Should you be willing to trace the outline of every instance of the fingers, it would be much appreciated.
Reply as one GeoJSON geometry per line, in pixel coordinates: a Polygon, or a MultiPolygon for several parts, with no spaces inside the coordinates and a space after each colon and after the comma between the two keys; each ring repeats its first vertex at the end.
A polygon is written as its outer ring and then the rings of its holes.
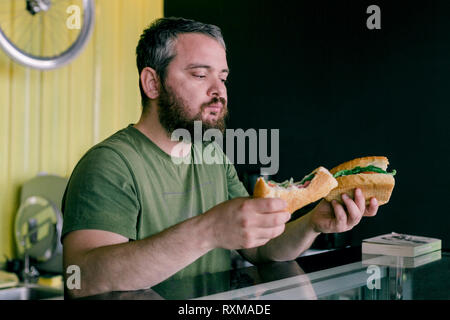
{"type": "Polygon", "coordinates": [[[365,209],[364,216],[371,217],[375,216],[377,214],[378,208],[379,207],[378,202],[376,198],[371,198],[369,204],[369,206],[365,209]]]}
{"type": "Polygon", "coordinates": [[[271,228],[258,228],[255,233],[255,237],[260,240],[269,240],[275,238],[279,236],[283,233],[285,229],[285,224],[271,228]]]}
{"type": "Polygon", "coordinates": [[[349,230],[359,223],[365,211],[365,200],[364,196],[359,188],[357,188],[354,193],[356,198],[353,200],[346,194],[343,193],[341,197],[345,205],[345,207],[336,201],[332,201],[332,205],[334,210],[335,218],[335,227],[338,232],[343,232],[349,230]]]}
{"type": "Polygon", "coordinates": [[[261,228],[243,229],[242,238],[243,239],[242,244],[242,248],[252,248],[264,245],[270,240],[279,236],[284,232],[285,228],[285,224],[283,224],[278,226],[270,228],[261,228]]]}
{"type": "Polygon", "coordinates": [[[269,241],[279,236],[284,232],[285,228],[285,224],[270,228],[261,228],[243,229],[242,238],[242,244],[241,248],[252,248],[264,245],[269,241]]]}
{"type": "Polygon", "coordinates": [[[291,214],[286,211],[287,204],[284,200],[277,198],[256,198],[252,199],[239,199],[240,203],[235,212],[236,223],[229,226],[230,230],[238,231],[238,242],[240,248],[251,248],[261,246],[284,232],[285,224],[291,219],[291,214]]]}
{"type": "Polygon", "coordinates": [[[333,208],[335,217],[335,227],[336,231],[334,232],[341,232],[346,231],[347,227],[347,215],[342,205],[335,200],[333,200],[331,204],[333,208]]]}
{"type": "Polygon", "coordinates": [[[369,202],[369,206],[366,206],[366,203],[365,198],[361,190],[362,189],[356,188],[354,193],[355,197],[354,201],[357,206],[358,207],[360,212],[363,213],[363,216],[371,217],[376,215],[378,208],[378,202],[376,198],[372,197],[369,202]]]}
{"type": "Polygon", "coordinates": [[[360,212],[364,212],[366,208],[366,203],[365,198],[363,194],[361,189],[357,188],[356,188],[354,193],[355,197],[354,201],[355,201],[356,204],[360,211],[360,212]]]}
{"type": "Polygon", "coordinates": [[[255,199],[248,199],[241,203],[240,208],[240,226],[244,228],[251,227],[259,227],[264,228],[278,226],[284,224],[290,220],[291,214],[285,210],[287,205],[286,201],[279,198],[257,198],[255,199]]]}
{"type": "Polygon", "coordinates": [[[284,225],[290,220],[291,216],[290,212],[277,212],[275,213],[268,213],[260,214],[258,213],[254,215],[249,215],[244,218],[245,223],[241,226],[246,227],[269,228],[284,225]]]}
{"type": "Polygon", "coordinates": [[[248,200],[243,203],[243,209],[246,210],[254,211],[262,213],[267,212],[276,212],[285,211],[287,207],[287,203],[285,200],[278,198],[253,198],[248,200]]]}
{"type": "Polygon", "coordinates": [[[355,200],[353,201],[347,194],[343,194],[342,197],[347,209],[347,224],[350,228],[358,224],[362,217],[365,210],[365,199],[360,189],[356,189],[354,195],[355,193],[355,200]]]}

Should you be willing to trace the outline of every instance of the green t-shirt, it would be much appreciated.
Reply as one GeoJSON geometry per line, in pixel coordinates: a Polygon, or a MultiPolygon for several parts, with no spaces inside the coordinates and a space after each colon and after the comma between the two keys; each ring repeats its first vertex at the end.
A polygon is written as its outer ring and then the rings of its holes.
{"type": "MultiPolygon", "coordinates": [[[[162,150],[131,124],[90,149],[82,158],[73,171],[63,198],[63,224],[62,237],[71,231],[83,229],[98,229],[118,233],[132,240],[144,239],[185,220],[203,213],[217,204],[236,197],[249,195],[239,180],[235,169],[221,149],[216,143],[212,143],[215,152],[223,159],[222,164],[199,164],[201,151],[192,144],[190,163],[175,164],[169,155],[162,150]]],[[[229,250],[217,248],[209,252],[171,277],[175,279],[210,272],[229,270],[231,266],[229,250]]],[[[203,142],[203,150],[210,143],[203,142]]]]}

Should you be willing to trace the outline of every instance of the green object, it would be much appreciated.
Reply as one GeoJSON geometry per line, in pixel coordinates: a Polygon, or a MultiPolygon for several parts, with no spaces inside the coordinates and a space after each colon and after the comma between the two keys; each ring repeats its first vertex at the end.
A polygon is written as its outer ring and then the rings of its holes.
{"type": "Polygon", "coordinates": [[[5,288],[16,286],[19,282],[19,280],[16,274],[0,270],[0,289],[5,288]]]}
{"type": "Polygon", "coordinates": [[[301,183],[299,184],[304,184],[304,183],[313,179],[315,175],[315,173],[313,173],[307,176],[299,182],[301,183]]]}
{"type": "Polygon", "coordinates": [[[62,246],[60,242],[60,237],[62,226],[61,201],[67,184],[67,178],[44,173],[40,173],[35,177],[24,182],[21,187],[20,194],[20,205],[15,216],[14,229],[16,253],[18,258],[24,258],[25,254],[36,261],[35,265],[39,271],[57,273],[62,273],[62,267],[63,263],[62,254],[62,246]]]}
{"type": "Polygon", "coordinates": [[[282,182],[278,182],[280,183],[270,180],[269,182],[276,185],[280,187],[282,187],[286,188],[293,184],[293,178],[289,179],[291,180],[286,180],[282,182]]]}
{"type": "Polygon", "coordinates": [[[304,184],[304,183],[313,179],[315,175],[315,173],[313,173],[309,175],[304,177],[301,181],[297,182],[294,182],[292,177],[289,179],[279,183],[271,180],[269,180],[269,182],[276,185],[280,187],[287,188],[291,186],[295,186],[304,184]]]}
{"type": "MultiPolygon", "coordinates": [[[[200,150],[192,145],[191,151],[193,164],[175,164],[169,156],[137,129],[130,125],[89,150],[78,163],[70,179],[63,204],[64,211],[63,236],[72,231],[82,229],[100,229],[120,234],[132,240],[144,239],[185,220],[203,213],[219,203],[239,196],[248,196],[248,193],[238,178],[234,166],[228,162],[226,156],[217,144],[212,143],[218,155],[224,159],[224,164],[194,164],[199,161],[200,150]]],[[[176,279],[208,272],[212,273],[231,269],[230,252],[224,249],[214,249],[171,277],[176,279]]],[[[203,143],[203,149],[210,143],[203,143]]]]}
{"type": "Polygon", "coordinates": [[[395,176],[397,172],[394,170],[390,173],[378,167],[371,165],[366,167],[362,167],[358,166],[352,169],[348,170],[343,170],[336,172],[333,176],[336,178],[341,176],[345,176],[349,175],[356,174],[363,172],[374,172],[378,173],[389,174],[393,176],[395,176]]]}
{"type": "Polygon", "coordinates": [[[58,237],[56,226],[58,222],[57,210],[53,204],[43,197],[37,196],[31,196],[22,203],[16,215],[14,224],[17,253],[20,258],[24,257],[25,253],[39,262],[47,262],[55,253],[58,237]]]}

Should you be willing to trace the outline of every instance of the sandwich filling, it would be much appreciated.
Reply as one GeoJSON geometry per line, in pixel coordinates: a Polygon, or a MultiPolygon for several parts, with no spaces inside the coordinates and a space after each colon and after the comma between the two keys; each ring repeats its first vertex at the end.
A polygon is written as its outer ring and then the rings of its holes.
{"type": "Polygon", "coordinates": [[[315,174],[313,173],[304,177],[302,180],[298,182],[294,182],[292,178],[279,183],[276,182],[271,180],[268,181],[268,185],[271,187],[276,187],[286,189],[297,188],[302,189],[300,188],[305,188],[309,185],[311,180],[313,179],[315,174]]]}
{"type": "Polygon", "coordinates": [[[366,174],[371,174],[375,173],[388,174],[394,176],[396,175],[396,170],[391,171],[393,172],[388,172],[378,167],[372,165],[368,165],[370,166],[362,167],[358,166],[352,169],[339,171],[334,174],[334,178],[338,178],[338,177],[350,175],[363,173],[366,174]]]}

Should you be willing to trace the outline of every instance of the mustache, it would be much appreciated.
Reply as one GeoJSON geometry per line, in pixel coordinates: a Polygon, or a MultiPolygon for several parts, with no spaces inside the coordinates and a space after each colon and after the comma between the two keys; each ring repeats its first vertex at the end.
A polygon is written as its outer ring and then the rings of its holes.
{"type": "Polygon", "coordinates": [[[213,104],[221,103],[222,107],[225,109],[227,106],[227,102],[225,98],[221,97],[214,97],[212,100],[206,103],[202,104],[201,109],[202,111],[207,107],[213,104]]]}

